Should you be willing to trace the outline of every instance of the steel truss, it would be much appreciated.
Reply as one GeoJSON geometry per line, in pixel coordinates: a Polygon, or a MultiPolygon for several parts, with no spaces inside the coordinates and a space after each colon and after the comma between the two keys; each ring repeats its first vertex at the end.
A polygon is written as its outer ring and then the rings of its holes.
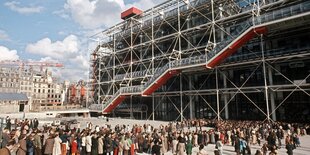
{"type": "MultiPolygon", "coordinates": [[[[90,108],[94,110],[105,111],[111,110],[124,100],[130,103],[131,110],[134,95],[151,96],[150,100],[146,97],[145,101],[152,102],[152,112],[149,118],[155,119],[156,109],[161,106],[161,100],[168,100],[179,114],[176,119],[184,120],[184,112],[190,109],[188,118],[194,118],[193,109],[197,98],[202,99],[207,106],[215,114],[217,119],[221,119],[221,115],[225,111],[225,119],[228,119],[228,106],[237,94],[241,94],[269,120],[276,120],[275,112],[286,101],[289,96],[276,106],[273,100],[275,91],[292,89],[291,93],[299,90],[309,96],[306,81],[309,75],[297,84],[272,65],[289,56],[274,58],[264,49],[266,45],[264,41],[265,28],[271,33],[275,33],[277,24],[284,24],[295,26],[294,21],[302,19],[304,23],[308,23],[310,3],[306,1],[298,1],[290,2],[283,0],[269,0],[255,1],[251,4],[247,4],[247,1],[221,0],[177,0],[175,1],[168,1],[144,12],[142,16],[135,16],[100,33],[96,34],[92,38],[99,38],[97,47],[92,54],[92,68],[91,77],[93,81],[93,90],[94,104],[90,108]],[[225,68],[234,65],[227,63],[219,64],[246,42],[254,36],[259,36],[261,51],[255,52],[248,49],[248,53],[255,57],[248,62],[241,62],[240,65],[256,65],[256,67],[243,83],[242,85],[238,85],[226,75],[225,68]],[[215,75],[215,88],[207,90],[195,87],[193,83],[194,79],[186,74],[198,70],[206,70],[205,67],[212,70],[208,77],[215,75]],[[253,87],[245,87],[255,71],[262,68],[264,85],[253,87]],[[291,85],[273,85],[271,72],[276,72],[289,81],[291,85]],[[265,108],[258,104],[247,94],[255,92],[264,93],[265,99],[265,108]],[[204,96],[212,94],[216,95],[216,99],[213,103],[204,96]],[[190,90],[183,89],[184,80],[189,84],[190,90]],[[219,87],[220,82],[224,83],[224,88],[219,87]],[[168,89],[177,87],[177,92],[168,89]],[[233,87],[227,89],[227,82],[233,87]],[[176,78],[168,79],[177,74],[176,78]],[[177,96],[178,100],[171,98],[177,96]],[[125,97],[130,96],[129,101],[125,97]],[[166,85],[162,85],[168,81],[166,85]],[[161,89],[154,93],[159,88],[161,89]]],[[[208,78],[202,83],[210,82],[208,78]]]]}

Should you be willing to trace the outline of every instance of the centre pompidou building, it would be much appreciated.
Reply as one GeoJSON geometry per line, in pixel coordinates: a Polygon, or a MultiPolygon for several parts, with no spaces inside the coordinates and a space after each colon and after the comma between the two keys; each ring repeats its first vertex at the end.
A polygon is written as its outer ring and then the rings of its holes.
{"type": "Polygon", "coordinates": [[[309,121],[310,101],[310,51],[310,1],[304,0],[170,0],[145,11],[132,8],[122,13],[123,21],[97,34],[93,38],[99,38],[98,45],[91,54],[91,61],[92,103],[89,108],[92,112],[111,115],[146,119],[169,120],[179,120],[197,118],[256,120],[309,121]]]}

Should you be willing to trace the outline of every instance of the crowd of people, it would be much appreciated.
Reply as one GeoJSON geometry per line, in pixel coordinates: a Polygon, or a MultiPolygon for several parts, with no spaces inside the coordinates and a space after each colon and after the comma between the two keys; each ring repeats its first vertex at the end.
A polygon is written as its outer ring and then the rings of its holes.
{"type": "Polygon", "coordinates": [[[306,135],[309,130],[309,125],[296,123],[292,124],[277,122],[243,121],[221,120],[222,121],[200,119],[194,120],[187,120],[180,122],[172,122],[166,125],[162,125],[155,127],[148,124],[137,124],[132,126],[126,125],[121,125],[111,126],[106,123],[100,125],[93,125],[90,121],[84,130],[76,127],[72,128],[68,125],[62,126],[47,126],[43,125],[39,126],[39,122],[37,119],[31,120],[26,119],[21,121],[16,120],[12,129],[11,120],[8,116],[6,119],[6,127],[2,130],[0,155],[79,155],[101,155],[105,154],[114,155],[132,155],[140,153],[145,153],[155,155],[161,155],[170,152],[177,155],[192,155],[194,146],[198,148],[197,155],[215,154],[222,155],[224,145],[234,146],[235,154],[276,155],[278,149],[286,149],[287,154],[292,155],[295,148],[301,146],[299,139],[300,136],[306,135]],[[215,146],[213,151],[209,152],[204,149],[209,143],[215,146]],[[252,145],[258,145],[262,149],[251,150],[252,145]],[[280,141],[283,139],[285,144],[280,141]]]}

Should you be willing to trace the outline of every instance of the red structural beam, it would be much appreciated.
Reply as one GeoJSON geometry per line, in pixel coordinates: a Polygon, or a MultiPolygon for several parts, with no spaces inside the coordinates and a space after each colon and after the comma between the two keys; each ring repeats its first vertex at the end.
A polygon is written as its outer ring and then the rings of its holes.
{"type": "Polygon", "coordinates": [[[121,19],[125,19],[129,18],[133,16],[142,14],[143,10],[142,12],[140,9],[133,7],[132,7],[127,10],[121,13],[121,19]]]}
{"type": "Polygon", "coordinates": [[[266,34],[267,32],[267,27],[263,26],[263,27],[254,28],[250,31],[242,36],[239,40],[235,41],[235,43],[234,43],[228,48],[219,55],[206,65],[207,68],[213,68],[218,65],[228,57],[235,53],[237,50],[238,49],[242,46],[247,42],[257,35],[260,34],[266,34]]]}
{"type": "Polygon", "coordinates": [[[177,70],[172,70],[166,73],[160,78],[151,86],[146,90],[144,91],[142,95],[145,96],[150,95],[155,91],[161,86],[167,82],[171,77],[179,73],[179,71],[177,70]]]}
{"type": "Polygon", "coordinates": [[[117,97],[113,102],[108,105],[108,107],[103,110],[103,113],[108,113],[112,111],[112,110],[116,108],[116,106],[117,106],[127,97],[123,95],[121,95],[117,97]]]}
{"type": "MultiPolygon", "coordinates": [[[[179,71],[177,70],[173,70],[171,71],[170,71],[166,73],[160,78],[150,87],[142,94],[145,95],[149,95],[151,94],[161,86],[165,83],[173,76],[179,73],[179,71]]],[[[103,110],[103,113],[109,113],[119,105],[126,97],[125,95],[121,95],[119,96],[103,110]]]]}

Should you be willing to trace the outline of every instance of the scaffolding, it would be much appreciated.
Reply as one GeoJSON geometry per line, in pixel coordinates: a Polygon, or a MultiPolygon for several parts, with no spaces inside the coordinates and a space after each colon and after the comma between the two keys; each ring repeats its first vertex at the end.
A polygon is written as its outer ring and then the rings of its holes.
{"type": "Polygon", "coordinates": [[[231,113],[242,113],[239,115],[245,115],[250,112],[257,114],[259,119],[264,118],[269,121],[277,121],[276,112],[296,90],[306,95],[305,102],[309,102],[309,89],[307,68],[310,43],[304,42],[290,49],[281,47],[277,48],[273,41],[286,34],[293,34],[299,32],[309,32],[310,2],[305,0],[290,1],[286,0],[177,0],[173,1],[167,1],[148,10],[144,11],[142,15],[132,17],[91,37],[98,41],[98,46],[92,53],[92,66],[91,77],[93,84],[93,103],[90,107],[91,110],[106,114],[110,113],[121,103],[130,105],[131,117],[133,117],[133,104],[143,104],[148,106],[151,111],[147,119],[157,119],[180,120],[191,118],[209,117],[219,119],[230,119],[231,113]],[[302,78],[293,79],[282,73],[281,68],[282,63],[302,68],[306,68],[302,78]],[[249,103],[251,108],[245,111],[237,109],[229,111],[231,103],[240,108],[246,105],[238,105],[237,96],[242,101],[249,103]],[[250,71],[239,76],[237,82],[233,74],[243,68],[250,71]],[[275,73],[281,77],[282,83],[274,84],[275,73]],[[275,100],[275,95],[282,93],[282,101],[275,100]],[[283,92],[290,92],[287,97],[283,97],[283,92]],[[259,77],[257,81],[253,81],[253,75],[259,77]]]}

